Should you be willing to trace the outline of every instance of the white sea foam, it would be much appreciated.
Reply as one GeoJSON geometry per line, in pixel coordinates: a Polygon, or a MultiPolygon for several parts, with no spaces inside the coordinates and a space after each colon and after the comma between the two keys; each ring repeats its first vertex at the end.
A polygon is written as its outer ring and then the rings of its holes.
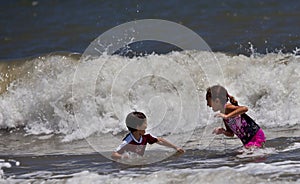
{"type": "MultiPolygon", "coordinates": [[[[300,74],[299,57],[289,54],[276,54],[270,53],[265,55],[248,57],[242,55],[231,56],[221,53],[214,53],[214,58],[203,52],[188,51],[184,52],[175,52],[165,55],[152,55],[145,57],[131,59],[118,56],[104,56],[98,59],[105,63],[97,75],[95,82],[95,90],[90,94],[83,87],[80,93],[83,98],[72,98],[72,88],[81,89],[80,86],[85,87],[86,79],[73,81],[73,77],[78,63],[69,57],[53,55],[24,62],[23,70],[27,70],[28,74],[13,82],[6,93],[2,94],[0,98],[0,128],[12,128],[24,125],[27,134],[61,134],[65,135],[64,141],[70,141],[87,137],[95,133],[109,133],[113,135],[126,130],[124,119],[127,113],[135,109],[143,111],[149,116],[148,130],[155,135],[166,135],[176,132],[183,132],[198,127],[204,127],[214,121],[211,117],[212,112],[206,107],[205,94],[205,89],[210,85],[218,83],[225,86],[231,95],[235,96],[241,105],[249,106],[249,114],[263,127],[269,127],[300,126],[299,114],[300,102],[299,92],[300,74]],[[135,78],[134,72],[131,68],[135,63],[141,65],[138,71],[142,73],[152,69],[153,75],[149,75],[139,78],[135,78]],[[194,92],[193,86],[179,81],[188,81],[182,76],[189,76],[192,80],[199,98],[195,99],[182,93],[194,92]],[[223,72],[221,73],[208,67],[204,72],[201,66],[216,62],[216,58],[223,72]],[[199,114],[192,114],[193,109],[184,104],[186,101],[199,105],[199,114]],[[81,114],[77,112],[77,118],[85,121],[75,122],[74,109],[79,102],[81,114]],[[121,82],[129,80],[136,80],[126,89],[121,82]],[[159,77],[168,67],[172,72],[164,77],[159,77]],[[197,121],[190,122],[190,116],[198,116],[197,121]],[[167,62],[174,62],[177,67],[169,67],[167,62]],[[142,63],[148,63],[145,67],[142,63]]],[[[94,66],[87,63],[87,69],[94,66]]]]}
{"type": "Polygon", "coordinates": [[[2,177],[3,179],[4,173],[2,169],[3,168],[11,168],[11,164],[8,162],[3,161],[5,160],[0,159],[0,182],[2,177]]]}
{"type": "Polygon", "coordinates": [[[281,151],[282,152],[292,151],[295,150],[300,149],[300,143],[296,142],[294,143],[288,147],[281,151]]]}
{"type": "Polygon", "coordinates": [[[266,175],[266,174],[270,176],[268,177],[271,179],[275,179],[281,177],[287,177],[290,175],[299,175],[300,173],[300,162],[298,161],[291,161],[287,160],[287,161],[278,162],[270,163],[250,163],[246,165],[243,165],[237,166],[237,170],[241,172],[245,172],[250,174],[259,175],[261,174],[266,175]]]}
{"type": "Polygon", "coordinates": [[[240,150],[241,154],[237,155],[238,158],[251,158],[260,157],[272,154],[276,154],[278,152],[274,149],[276,148],[262,148],[264,149],[258,148],[253,148],[247,149],[243,147],[241,151],[240,150]]]}
{"type": "Polygon", "coordinates": [[[47,173],[39,172],[41,173],[33,173],[28,175],[33,176],[37,174],[42,176],[42,178],[47,177],[49,178],[47,180],[41,179],[15,179],[9,178],[5,180],[1,180],[11,183],[41,182],[46,183],[70,183],[74,184],[93,183],[123,183],[127,184],[140,183],[153,183],[157,184],[164,183],[189,183],[193,184],[200,183],[209,183],[213,184],[226,183],[243,183],[247,184],[256,183],[273,183],[278,184],[287,183],[291,184],[296,183],[299,181],[280,180],[276,180],[274,173],[276,172],[268,172],[272,176],[269,178],[262,178],[255,174],[255,171],[258,175],[260,171],[269,168],[267,165],[258,164],[256,168],[251,169],[252,165],[243,167],[243,169],[237,169],[229,167],[223,167],[211,169],[182,169],[178,170],[176,169],[168,171],[164,170],[146,174],[139,174],[127,172],[121,172],[117,175],[101,175],[94,172],[84,171],[77,173],[69,175],[65,175],[55,176],[49,177],[47,173]],[[263,169],[259,168],[263,166],[263,169]]]}

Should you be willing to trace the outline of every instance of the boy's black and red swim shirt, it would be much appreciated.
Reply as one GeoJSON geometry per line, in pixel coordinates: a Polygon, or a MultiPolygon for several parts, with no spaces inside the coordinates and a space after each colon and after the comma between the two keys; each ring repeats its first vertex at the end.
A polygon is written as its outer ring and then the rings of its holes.
{"type": "Polygon", "coordinates": [[[136,140],[132,134],[130,133],[128,134],[127,134],[123,140],[123,141],[116,150],[117,153],[122,154],[125,152],[131,152],[136,153],[139,155],[143,156],[147,143],[152,144],[157,142],[158,140],[158,139],[150,134],[146,134],[141,136],[140,140],[136,140]]]}

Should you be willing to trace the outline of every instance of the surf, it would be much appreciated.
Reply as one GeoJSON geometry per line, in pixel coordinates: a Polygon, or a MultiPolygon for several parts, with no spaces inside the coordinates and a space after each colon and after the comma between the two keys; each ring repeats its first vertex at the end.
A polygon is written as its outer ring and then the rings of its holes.
{"type": "MultiPolygon", "coordinates": [[[[122,119],[115,115],[109,96],[113,79],[124,66],[131,62],[149,62],[153,60],[164,63],[168,60],[174,61],[187,69],[196,86],[200,105],[199,120],[196,128],[202,128],[210,125],[206,120],[211,116],[204,99],[205,90],[208,86],[205,72],[196,70],[194,65],[197,61],[208,60],[214,61],[205,52],[189,51],[183,51],[159,55],[151,54],[146,56],[129,58],[120,56],[101,56],[98,60],[107,61],[103,71],[98,77],[94,95],[96,102],[96,111],[86,122],[80,122],[80,128],[85,130],[83,134],[79,133],[78,125],[75,120],[73,107],[78,99],[72,98],[72,89],[74,73],[78,64],[80,55],[73,53],[53,53],[42,56],[1,63],[2,80],[1,84],[0,117],[0,128],[10,131],[19,128],[23,129],[27,135],[62,135],[64,141],[71,141],[85,138],[95,134],[107,134],[116,135],[127,130],[122,119]]],[[[300,57],[295,54],[272,53],[251,56],[239,55],[233,56],[215,51],[214,55],[223,72],[224,80],[216,75],[215,81],[225,86],[238,100],[242,104],[249,106],[249,114],[264,128],[299,127],[299,106],[300,102],[299,93],[299,65],[300,57]]],[[[179,104],[172,102],[172,98],[178,99],[178,90],[165,80],[155,77],[142,78],[134,90],[143,89],[140,96],[136,96],[134,91],[130,92],[132,96],[120,96],[121,98],[115,99],[118,104],[128,100],[133,104],[138,104],[125,111],[136,108],[145,110],[153,126],[153,133],[159,135],[167,135],[172,123],[165,119],[163,124],[166,129],[155,129],[156,121],[162,121],[154,115],[160,113],[161,119],[167,113],[171,114],[178,111],[174,107],[179,104]],[[161,94],[172,96],[166,103],[160,105],[165,108],[155,110],[151,105],[155,107],[165,99],[161,97],[153,98],[153,94],[161,94]],[[147,98],[153,100],[148,102],[142,101],[147,98]]],[[[153,71],[162,69],[160,65],[153,65],[153,71]]],[[[90,104],[86,104],[85,110],[89,112],[90,104]]],[[[184,131],[183,125],[178,125],[179,130],[184,131]]],[[[83,85],[85,81],[80,81],[78,85],[83,85]]],[[[179,77],[174,73],[173,78],[179,77]]],[[[190,128],[188,123],[186,128],[190,128]]]]}

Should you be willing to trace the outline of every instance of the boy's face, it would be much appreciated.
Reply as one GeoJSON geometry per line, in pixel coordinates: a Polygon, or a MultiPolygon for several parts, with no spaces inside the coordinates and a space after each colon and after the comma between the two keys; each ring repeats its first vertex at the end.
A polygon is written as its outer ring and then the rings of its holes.
{"type": "Polygon", "coordinates": [[[137,125],[137,129],[136,127],[138,133],[140,136],[145,134],[145,130],[147,129],[147,121],[145,121],[142,125],[138,126],[137,125]]]}

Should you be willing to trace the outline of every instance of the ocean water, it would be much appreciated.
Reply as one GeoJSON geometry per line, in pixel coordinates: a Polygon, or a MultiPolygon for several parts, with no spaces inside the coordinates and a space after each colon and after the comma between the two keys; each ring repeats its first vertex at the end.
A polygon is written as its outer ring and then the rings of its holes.
{"type": "Polygon", "coordinates": [[[156,1],[9,1],[0,3],[0,60],[1,81],[0,114],[0,183],[300,183],[300,129],[299,110],[300,106],[299,87],[300,76],[299,37],[299,2],[267,1],[242,2],[238,1],[163,1],[158,5],[156,1]],[[122,23],[147,18],[164,19],[186,26],[201,36],[210,47],[212,51],[182,50],[170,45],[157,42],[141,42],[126,48],[113,55],[102,54],[98,57],[82,61],[81,57],[90,43],[102,33],[122,23]],[[222,84],[241,104],[249,107],[248,113],[265,131],[267,138],[265,148],[257,150],[245,150],[237,137],[231,138],[210,134],[215,126],[222,126],[222,121],[214,117],[212,110],[206,106],[205,89],[214,84],[222,84]],[[187,153],[177,156],[174,151],[157,145],[149,145],[143,158],[131,154],[129,159],[116,162],[109,158],[111,153],[120,143],[127,131],[124,121],[126,114],[133,110],[140,110],[146,113],[148,120],[148,132],[157,136],[161,136],[185,149],[187,153]]]}

